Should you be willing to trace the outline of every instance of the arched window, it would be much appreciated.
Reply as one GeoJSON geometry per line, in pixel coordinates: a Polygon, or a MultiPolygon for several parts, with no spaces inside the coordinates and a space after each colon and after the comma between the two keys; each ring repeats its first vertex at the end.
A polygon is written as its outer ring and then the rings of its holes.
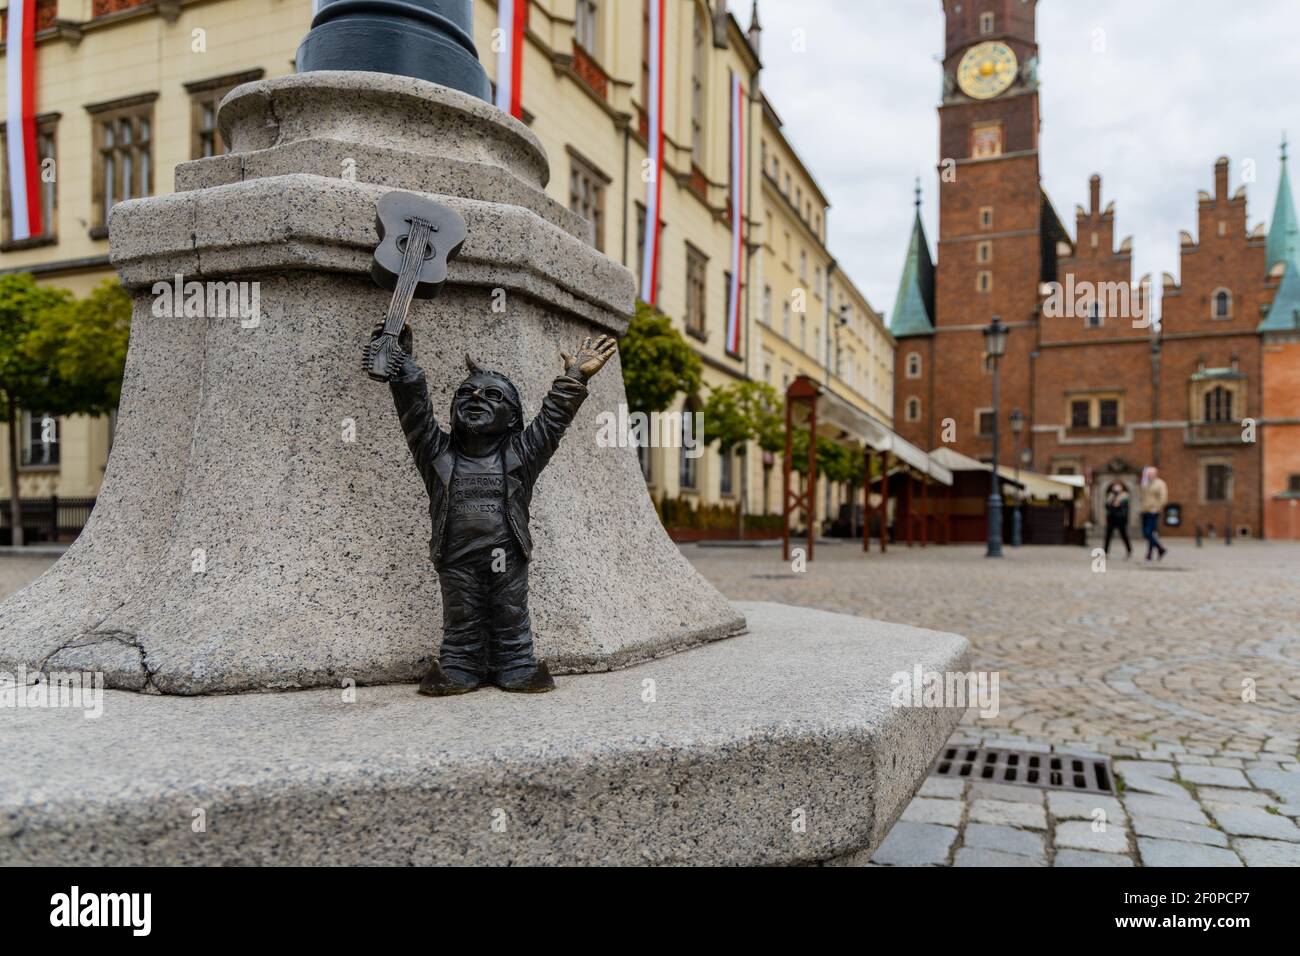
{"type": "Polygon", "coordinates": [[[1222,386],[1217,386],[1204,395],[1204,421],[1212,423],[1224,423],[1233,421],[1233,392],[1222,386]]]}
{"type": "Polygon", "coordinates": [[[910,422],[916,422],[920,420],[921,416],[921,403],[919,398],[915,397],[909,397],[906,402],[905,413],[906,420],[910,422]]]}
{"type": "Polygon", "coordinates": [[[1232,313],[1232,296],[1230,291],[1226,289],[1219,289],[1213,294],[1212,301],[1212,314],[1214,319],[1226,319],[1231,317],[1232,313]]]}
{"type": "Polygon", "coordinates": [[[681,490],[696,490],[698,486],[698,462],[703,438],[696,426],[696,412],[700,411],[698,399],[691,397],[684,403],[682,415],[679,479],[681,490]]]}
{"type": "Polygon", "coordinates": [[[907,358],[906,373],[907,377],[913,379],[920,378],[922,373],[922,360],[919,353],[910,353],[907,358]]]}

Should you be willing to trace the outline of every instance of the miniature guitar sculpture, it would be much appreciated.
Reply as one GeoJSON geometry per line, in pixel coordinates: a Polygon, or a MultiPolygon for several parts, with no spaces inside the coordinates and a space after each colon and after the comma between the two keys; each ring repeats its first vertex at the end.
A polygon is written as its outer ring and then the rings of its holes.
{"type": "Polygon", "coordinates": [[[362,368],[373,381],[386,382],[397,372],[401,358],[399,336],[406,327],[407,317],[413,298],[430,299],[436,296],[447,279],[449,262],[457,256],[467,235],[464,219],[450,207],[411,193],[390,191],[378,200],[376,225],[381,240],[374,253],[371,276],[378,285],[394,292],[385,319],[377,324],[363,352],[362,368]]]}

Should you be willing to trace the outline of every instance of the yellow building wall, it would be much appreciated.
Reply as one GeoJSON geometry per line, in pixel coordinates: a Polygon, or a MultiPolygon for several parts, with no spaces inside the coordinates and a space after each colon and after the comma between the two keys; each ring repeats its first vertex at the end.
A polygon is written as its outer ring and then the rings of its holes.
{"type": "MultiPolygon", "coordinates": [[[[725,49],[714,46],[714,14],[705,0],[667,0],[665,180],[662,187],[660,308],[684,331],[687,243],[707,256],[706,339],[686,338],[704,359],[704,391],[746,377],[763,379],[765,364],[773,368],[771,384],[780,389],[783,370],[825,380],[826,291],[813,282],[814,263],[824,282],[831,256],[824,246],[828,202],[756,97],[749,103],[747,149],[752,241],[761,247],[749,260],[742,358],[725,354],[725,272],[730,269],[731,227],[725,215],[730,165],[729,75],[739,73],[751,92],[757,60],[738,24],[724,20],[725,49]],[[781,301],[802,282],[773,239],[789,229],[809,255],[807,352],[801,351],[759,321],[765,285],[772,286],[778,325],[781,301]],[[706,203],[690,188],[692,52],[695,10],[704,17],[704,146],[697,165],[708,183],[706,203]],[[808,222],[779,203],[760,172],[762,142],[795,174],[813,213],[808,222]]],[[[91,237],[93,128],[86,106],[144,93],[154,93],[154,192],[170,192],[176,165],[191,159],[191,99],[183,84],[261,68],[267,78],[291,73],[297,47],[310,25],[311,0],[189,0],[172,23],[151,4],[91,21],[92,0],[59,0],[58,18],[82,24],[80,42],[50,30],[38,36],[38,114],[58,112],[57,245],[0,254],[0,270],[34,268],[39,279],[84,294],[113,272],[107,265],[108,242],[91,237]]],[[[642,4],[637,0],[601,0],[595,49],[588,52],[610,80],[602,98],[573,68],[575,0],[532,0],[527,37],[522,98],[526,120],[547,150],[552,170],[547,192],[567,207],[573,151],[610,181],[605,187],[603,251],[639,274],[636,206],[646,200],[642,169],[647,153],[637,120],[642,101],[642,4]]],[[[892,406],[892,382],[880,363],[892,360],[892,348],[875,312],[850,283],[839,283],[833,295],[848,295],[858,320],[841,333],[846,353],[874,368],[872,389],[862,390],[860,374],[832,379],[833,389],[886,421],[892,406]]],[[[62,422],[63,457],[54,494],[95,495],[110,441],[107,419],[62,422]]],[[[742,483],[738,464],[731,496],[720,494],[721,459],[714,446],[698,461],[697,489],[681,489],[676,449],[652,450],[650,485],[655,496],[684,494],[702,502],[737,502],[742,483]]],[[[493,39],[498,13],[494,0],[477,0],[473,30],[481,61],[492,79],[497,71],[493,39]]],[[[749,454],[746,511],[763,511],[761,455],[749,454]]]]}

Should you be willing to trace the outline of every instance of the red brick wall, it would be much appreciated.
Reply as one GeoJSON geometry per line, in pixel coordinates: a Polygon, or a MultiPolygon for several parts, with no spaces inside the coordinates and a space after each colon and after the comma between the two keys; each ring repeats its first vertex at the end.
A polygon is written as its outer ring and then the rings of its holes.
{"type": "Polygon", "coordinates": [[[1262,399],[1263,417],[1279,424],[1266,424],[1261,428],[1262,478],[1265,537],[1281,539],[1300,539],[1300,499],[1279,496],[1285,494],[1290,475],[1300,474],[1300,335],[1293,335],[1271,337],[1263,343],[1262,355],[1263,395],[1262,399]]]}

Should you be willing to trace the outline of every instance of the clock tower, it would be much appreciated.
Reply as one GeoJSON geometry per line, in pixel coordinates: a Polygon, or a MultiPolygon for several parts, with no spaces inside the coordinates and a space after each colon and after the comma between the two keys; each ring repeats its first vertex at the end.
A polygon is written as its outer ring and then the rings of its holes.
{"type": "MultiPolygon", "coordinates": [[[[1011,329],[1005,356],[1001,361],[1001,435],[1010,435],[1008,421],[1013,408],[1030,418],[1030,362],[1037,338],[1039,282],[1053,278],[1058,228],[1040,186],[1038,146],[1039,114],[1035,20],[1037,0],[944,0],[946,19],[942,101],[940,105],[939,224],[930,356],[916,394],[929,409],[912,421],[927,433],[910,436],[930,449],[955,432],[954,449],[984,460],[992,455],[991,372],[984,353],[983,328],[997,315],[1011,329]]],[[[906,367],[908,352],[923,344],[902,339],[899,346],[900,367],[906,367]]],[[[1000,460],[1007,463],[1012,458],[1004,444],[1000,460]]],[[[907,409],[896,420],[906,422],[907,409]]]]}

